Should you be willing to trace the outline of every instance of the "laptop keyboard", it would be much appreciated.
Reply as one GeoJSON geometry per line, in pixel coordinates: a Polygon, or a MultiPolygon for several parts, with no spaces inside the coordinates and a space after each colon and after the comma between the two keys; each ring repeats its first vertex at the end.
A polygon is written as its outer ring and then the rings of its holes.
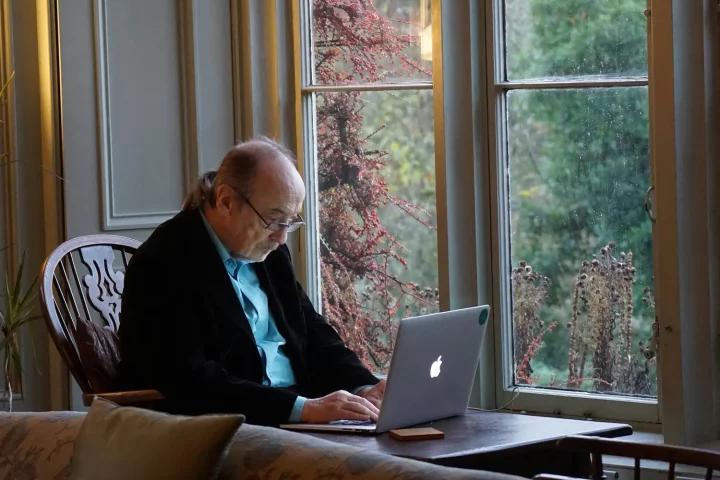
{"type": "Polygon", "coordinates": [[[338,420],[329,422],[332,425],[373,425],[376,423],[373,421],[369,420],[365,421],[361,420],[338,420]]]}

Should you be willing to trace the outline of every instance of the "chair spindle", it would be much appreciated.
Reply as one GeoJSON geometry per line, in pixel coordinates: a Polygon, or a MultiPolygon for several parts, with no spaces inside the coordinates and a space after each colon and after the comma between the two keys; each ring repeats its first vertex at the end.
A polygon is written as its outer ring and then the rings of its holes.
{"type": "Polygon", "coordinates": [[[81,302],[83,306],[83,310],[87,320],[90,320],[91,316],[87,300],[85,294],[85,290],[82,285],[80,281],[73,255],[69,254],[68,256],[70,262],[76,286],[80,293],[81,302]]]}

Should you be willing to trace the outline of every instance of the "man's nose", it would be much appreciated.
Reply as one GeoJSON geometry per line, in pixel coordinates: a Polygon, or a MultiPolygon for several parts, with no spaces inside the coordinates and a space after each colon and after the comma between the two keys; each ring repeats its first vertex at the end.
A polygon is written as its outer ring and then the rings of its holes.
{"type": "Polygon", "coordinates": [[[286,243],[287,237],[287,230],[284,228],[276,232],[274,232],[268,237],[280,245],[284,245],[286,243]]]}

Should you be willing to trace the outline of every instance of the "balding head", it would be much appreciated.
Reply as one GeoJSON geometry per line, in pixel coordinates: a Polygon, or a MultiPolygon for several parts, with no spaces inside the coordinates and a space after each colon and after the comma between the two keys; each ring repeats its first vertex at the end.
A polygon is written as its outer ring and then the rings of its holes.
{"type": "Polygon", "coordinates": [[[274,222],[289,223],[296,219],[301,209],[305,194],[302,178],[297,170],[295,158],[290,151],[278,143],[263,136],[234,146],[226,154],[217,172],[208,172],[200,178],[195,188],[184,201],[183,209],[200,207],[213,228],[230,252],[238,257],[258,261],[264,260],[269,252],[287,240],[284,228],[274,233],[265,228],[274,222]]]}
{"type": "Polygon", "coordinates": [[[260,137],[234,145],[224,156],[218,170],[209,171],[200,177],[193,190],[189,193],[184,202],[183,209],[193,208],[201,206],[207,202],[213,207],[215,206],[215,188],[226,183],[243,196],[250,197],[253,193],[253,185],[260,169],[264,170],[264,174],[271,173],[273,169],[278,169],[278,174],[287,175],[291,169],[300,181],[302,180],[297,171],[297,163],[292,152],[280,144],[266,137],[260,137]]]}

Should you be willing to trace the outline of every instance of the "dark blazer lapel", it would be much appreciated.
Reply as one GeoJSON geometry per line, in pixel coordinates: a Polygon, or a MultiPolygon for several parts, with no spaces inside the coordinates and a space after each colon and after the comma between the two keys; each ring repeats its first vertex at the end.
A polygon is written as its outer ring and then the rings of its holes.
{"type": "Polygon", "coordinates": [[[192,211],[191,227],[194,249],[193,255],[198,261],[198,287],[203,291],[208,293],[213,300],[213,304],[219,307],[224,313],[223,317],[228,319],[245,333],[250,341],[255,343],[255,339],[246,316],[230,280],[225,267],[202,221],[199,212],[192,211]]]}

